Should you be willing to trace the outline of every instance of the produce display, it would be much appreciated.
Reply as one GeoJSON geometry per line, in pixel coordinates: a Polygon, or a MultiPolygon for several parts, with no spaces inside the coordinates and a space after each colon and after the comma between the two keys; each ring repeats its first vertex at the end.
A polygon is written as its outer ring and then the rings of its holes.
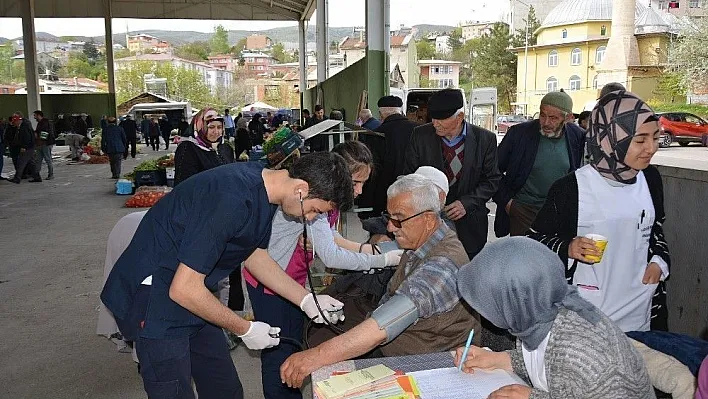
{"type": "Polygon", "coordinates": [[[175,166],[174,155],[175,154],[170,154],[168,155],[167,155],[157,159],[157,165],[159,169],[173,168],[175,166]]]}
{"type": "Polygon", "coordinates": [[[105,155],[90,155],[90,159],[86,161],[83,162],[86,164],[105,164],[109,163],[109,157],[105,155]]]}
{"type": "Polygon", "coordinates": [[[139,164],[134,168],[134,172],[141,171],[148,171],[157,170],[158,168],[158,160],[156,159],[151,159],[153,160],[148,160],[144,161],[139,164]]]}
{"type": "Polygon", "coordinates": [[[275,132],[268,140],[264,142],[263,147],[263,151],[268,154],[275,150],[276,145],[282,143],[288,139],[293,132],[287,127],[283,127],[275,132]]]}
{"type": "Polygon", "coordinates": [[[172,190],[172,188],[164,186],[141,186],[131,198],[126,201],[125,206],[131,208],[142,208],[151,207],[172,190]]]}

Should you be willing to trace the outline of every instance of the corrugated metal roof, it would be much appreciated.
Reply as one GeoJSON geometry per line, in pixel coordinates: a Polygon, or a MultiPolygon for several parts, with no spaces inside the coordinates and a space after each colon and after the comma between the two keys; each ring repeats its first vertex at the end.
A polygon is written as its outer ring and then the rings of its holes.
{"type": "MultiPolygon", "coordinates": [[[[557,26],[567,25],[591,21],[611,21],[612,17],[612,6],[613,0],[565,0],[553,9],[544,20],[541,28],[547,28],[557,26]]],[[[635,25],[637,26],[636,33],[659,33],[668,32],[672,24],[671,15],[667,13],[659,13],[655,10],[637,1],[635,11],[635,25]]]]}
{"type": "MultiPolygon", "coordinates": [[[[151,0],[109,0],[110,14],[114,18],[169,19],[202,19],[225,20],[309,20],[312,16],[316,6],[316,0],[151,0]]],[[[35,0],[35,18],[105,18],[108,14],[104,1],[92,0],[35,0]]],[[[0,0],[0,14],[4,17],[21,17],[21,2],[16,0],[0,0]]]]}

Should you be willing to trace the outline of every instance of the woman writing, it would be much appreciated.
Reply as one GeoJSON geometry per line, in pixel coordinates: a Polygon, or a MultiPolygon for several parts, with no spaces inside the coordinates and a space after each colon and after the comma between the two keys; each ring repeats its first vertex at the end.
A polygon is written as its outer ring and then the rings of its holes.
{"type": "Polygon", "coordinates": [[[642,399],[655,397],[643,360],[620,329],[594,306],[579,296],[576,288],[566,283],[558,257],[542,244],[525,237],[510,237],[489,244],[468,264],[462,267],[458,274],[458,290],[467,303],[496,326],[507,330],[517,338],[516,348],[505,352],[493,352],[472,346],[466,358],[462,360],[463,347],[457,350],[455,364],[463,363],[463,372],[472,373],[476,369],[502,369],[515,373],[529,385],[508,385],[490,394],[489,399],[567,398],[642,399]]]}
{"type": "MultiPolygon", "coordinates": [[[[397,265],[402,251],[392,251],[382,255],[372,255],[374,248],[369,244],[361,244],[344,239],[334,227],[340,213],[335,210],[317,217],[306,225],[314,250],[325,265],[334,268],[363,271],[397,265]]],[[[304,286],[307,276],[307,270],[314,255],[311,251],[305,252],[304,245],[299,244],[303,227],[302,220],[288,217],[279,208],[274,217],[268,253],[295,281],[304,286]]],[[[273,293],[257,281],[245,268],[244,274],[255,317],[281,327],[280,336],[292,338],[299,341],[303,335],[304,318],[300,308],[273,293]]],[[[281,382],[280,367],[285,360],[298,349],[290,343],[284,342],[279,346],[261,351],[263,389],[265,398],[272,399],[303,398],[299,390],[289,388],[281,382]]],[[[354,187],[354,197],[360,194],[364,183],[370,175],[373,162],[372,155],[366,146],[357,141],[348,141],[335,146],[333,151],[343,157],[349,166],[354,187]]]]}
{"type": "Polygon", "coordinates": [[[667,330],[666,298],[663,281],[669,274],[670,258],[662,227],[665,219],[663,203],[663,188],[660,174],[649,162],[658,149],[659,129],[658,118],[648,105],[631,93],[624,91],[615,91],[602,97],[592,113],[587,137],[592,163],[556,181],[551,188],[546,202],[531,228],[529,236],[546,245],[562,259],[568,283],[577,286],[580,295],[600,309],[624,331],[667,330]],[[596,242],[584,236],[592,234],[603,236],[608,241],[603,255],[596,246],[596,242]]]}

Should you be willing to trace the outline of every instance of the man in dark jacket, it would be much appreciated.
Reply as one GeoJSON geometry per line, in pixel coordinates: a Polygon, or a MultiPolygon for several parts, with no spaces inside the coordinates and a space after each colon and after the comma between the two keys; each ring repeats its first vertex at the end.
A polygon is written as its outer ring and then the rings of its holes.
{"type": "Polygon", "coordinates": [[[494,226],[496,237],[525,235],[545,201],[551,185],[558,179],[580,167],[583,159],[584,145],[584,135],[582,130],[572,122],[574,118],[572,111],[573,103],[571,98],[566,92],[550,92],[541,99],[539,119],[518,124],[511,127],[506,134],[498,149],[499,169],[503,175],[497,193],[493,196],[497,206],[494,226]]]}
{"type": "Polygon", "coordinates": [[[4,136],[7,125],[5,119],[0,116],[0,180],[6,180],[2,176],[2,172],[4,165],[4,159],[6,144],[4,140],[4,136]]]}
{"type": "MultiPolygon", "coordinates": [[[[169,145],[172,128],[172,126],[170,122],[167,117],[168,116],[162,116],[159,121],[159,125],[161,133],[161,135],[165,142],[166,146],[165,150],[169,149],[169,145]]],[[[158,146],[159,148],[159,143],[158,146]]]]}
{"type": "Polygon", "coordinates": [[[370,109],[362,109],[359,113],[359,119],[362,127],[366,129],[374,131],[381,125],[381,121],[373,117],[372,113],[370,109]]]}
{"type": "Polygon", "coordinates": [[[487,242],[489,209],[485,205],[497,190],[501,176],[497,167],[497,141],[494,133],[466,122],[464,118],[464,102],[461,91],[454,89],[445,89],[432,94],[428,103],[428,113],[433,122],[414,128],[405,156],[404,165],[404,174],[414,173],[419,166],[431,166],[444,172],[448,178],[450,187],[444,211],[450,220],[454,221],[458,236],[470,258],[474,257],[487,242]]]}
{"type": "MultiPolygon", "coordinates": [[[[306,144],[308,144],[312,152],[321,151],[326,151],[327,149],[328,138],[327,135],[319,134],[307,140],[306,144]]],[[[322,105],[317,104],[314,109],[314,114],[310,119],[306,126],[309,127],[313,126],[327,119],[327,118],[324,114],[324,109],[322,105]]]]}
{"type": "Polygon", "coordinates": [[[19,145],[19,156],[17,162],[16,174],[10,181],[17,184],[21,184],[21,179],[25,171],[32,176],[31,182],[41,182],[42,180],[35,166],[34,157],[36,143],[35,138],[35,134],[29,121],[23,118],[23,115],[18,111],[13,115],[11,123],[17,130],[16,140],[19,145]]]}
{"type": "Polygon", "coordinates": [[[127,139],[123,128],[116,125],[116,118],[112,116],[107,118],[107,124],[102,133],[101,148],[102,151],[109,156],[110,166],[113,179],[120,179],[121,167],[122,159],[127,158],[127,139]]]}
{"type": "Polygon", "coordinates": [[[52,125],[48,119],[44,117],[43,113],[40,109],[34,112],[34,117],[37,122],[35,132],[37,143],[35,151],[35,162],[38,174],[41,173],[42,160],[47,164],[48,172],[47,180],[52,180],[54,177],[54,173],[52,155],[52,149],[55,143],[55,137],[52,125]]]}
{"type": "Polygon", "coordinates": [[[159,139],[161,135],[161,130],[159,124],[155,118],[149,120],[148,132],[150,143],[154,151],[158,151],[160,146],[159,139]]]}
{"type": "Polygon", "coordinates": [[[123,121],[119,125],[124,131],[126,136],[127,142],[130,147],[130,153],[132,158],[136,158],[137,134],[137,123],[133,120],[131,115],[128,114],[123,121]]]}

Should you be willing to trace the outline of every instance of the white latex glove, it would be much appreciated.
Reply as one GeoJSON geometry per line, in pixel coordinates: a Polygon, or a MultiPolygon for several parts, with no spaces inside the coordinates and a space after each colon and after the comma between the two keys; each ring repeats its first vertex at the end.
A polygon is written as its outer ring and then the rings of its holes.
{"type": "MultiPolygon", "coordinates": [[[[317,295],[317,301],[319,305],[330,324],[335,324],[340,321],[344,321],[345,318],[342,311],[343,307],[343,303],[335,299],[328,295],[317,295]]],[[[304,297],[300,304],[301,309],[308,317],[310,319],[316,323],[321,324],[326,322],[320,313],[316,304],[312,293],[310,293],[304,297]]]]}
{"type": "Polygon", "coordinates": [[[281,329],[278,327],[272,327],[266,323],[256,321],[254,322],[250,322],[249,330],[243,335],[238,335],[240,337],[248,348],[254,350],[259,350],[273,347],[279,345],[280,339],[272,337],[279,334],[281,329]]]}
{"type": "Polygon", "coordinates": [[[385,253],[385,265],[388,266],[398,266],[400,262],[402,254],[404,253],[404,250],[393,250],[385,253]]]}

